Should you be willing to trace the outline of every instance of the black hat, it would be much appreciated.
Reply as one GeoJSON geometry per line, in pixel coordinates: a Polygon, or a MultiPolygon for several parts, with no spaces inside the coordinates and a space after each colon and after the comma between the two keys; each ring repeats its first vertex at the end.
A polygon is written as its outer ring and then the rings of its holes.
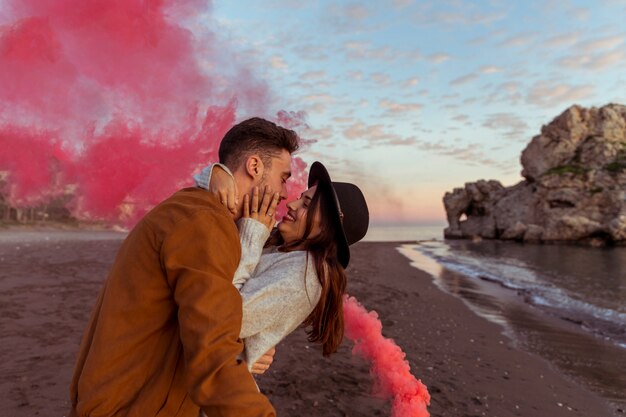
{"type": "Polygon", "coordinates": [[[336,182],[332,182],[328,173],[324,165],[319,162],[314,162],[311,166],[308,181],[308,188],[321,182],[329,184],[333,194],[331,201],[334,207],[333,213],[336,215],[335,224],[339,225],[336,235],[338,246],[338,259],[342,266],[346,269],[350,259],[349,245],[357,242],[363,238],[368,230],[369,220],[369,213],[366,201],[360,189],[355,185],[350,183],[336,182]]]}

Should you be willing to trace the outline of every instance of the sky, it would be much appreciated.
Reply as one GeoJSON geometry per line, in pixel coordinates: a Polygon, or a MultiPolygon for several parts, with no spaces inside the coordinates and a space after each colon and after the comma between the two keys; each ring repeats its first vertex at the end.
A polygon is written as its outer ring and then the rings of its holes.
{"type": "MultiPolygon", "coordinates": [[[[476,1],[454,0],[423,1],[401,0],[358,2],[271,0],[257,1],[217,0],[207,16],[198,16],[193,25],[204,25],[236,52],[236,59],[246,63],[267,86],[272,96],[264,110],[268,115],[284,109],[304,119],[307,127],[298,130],[302,137],[311,141],[298,155],[308,163],[319,160],[327,166],[334,180],[358,183],[368,200],[373,224],[444,224],[445,216],[442,200],[444,193],[478,179],[497,179],[508,187],[522,180],[519,158],[522,150],[541,128],[573,104],[598,107],[609,103],[626,103],[626,0],[572,1],[476,1]]],[[[242,119],[250,115],[243,111],[237,115],[242,119]]]]}
{"type": "Polygon", "coordinates": [[[303,163],[324,162],[334,180],[357,183],[367,197],[373,225],[444,225],[446,217],[442,199],[445,193],[479,179],[496,179],[509,186],[521,181],[520,153],[548,122],[574,104],[590,107],[626,102],[626,0],[568,1],[535,1],[397,0],[361,2],[269,0],[0,0],[0,173],[9,179],[8,197],[15,205],[35,205],[73,189],[72,212],[80,218],[122,220],[131,225],[153,206],[179,188],[190,185],[192,174],[217,156],[217,147],[225,131],[234,123],[258,115],[298,130],[304,145],[296,156],[294,189],[304,185],[303,163]]]}

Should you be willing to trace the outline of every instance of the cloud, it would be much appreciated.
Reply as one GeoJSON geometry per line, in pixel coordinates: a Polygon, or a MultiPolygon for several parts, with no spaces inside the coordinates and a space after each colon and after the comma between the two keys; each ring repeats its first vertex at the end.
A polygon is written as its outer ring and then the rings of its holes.
{"type": "Polygon", "coordinates": [[[428,59],[429,61],[437,64],[442,63],[450,59],[451,57],[450,55],[442,53],[438,53],[430,55],[429,54],[428,59]]]}
{"type": "Polygon", "coordinates": [[[480,70],[481,73],[486,74],[491,74],[499,72],[503,71],[502,70],[502,68],[496,66],[490,65],[492,66],[483,66],[480,70]]]}
{"type": "Polygon", "coordinates": [[[459,147],[449,144],[442,143],[442,141],[432,142],[421,140],[415,140],[414,145],[419,149],[424,151],[433,153],[437,155],[449,157],[463,162],[468,165],[481,165],[488,166],[502,170],[510,169],[510,163],[508,162],[498,161],[488,157],[482,149],[480,145],[470,144],[463,147],[459,147]]]}
{"type": "Polygon", "coordinates": [[[379,85],[389,85],[391,79],[389,75],[378,72],[377,72],[370,75],[370,80],[379,85]]]}
{"type": "Polygon", "coordinates": [[[526,33],[518,34],[510,37],[506,39],[499,44],[501,46],[510,47],[514,47],[523,46],[529,43],[537,36],[537,32],[528,32],[526,33]]]}
{"type": "Polygon", "coordinates": [[[380,107],[386,110],[386,113],[391,114],[401,114],[419,111],[423,106],[419,104],[415,103],[399,103],[391,101],[386,99],[383,99],[378,102],[380,107]]]}
{"type": "Polygon", "coordinates": [[[309,128],[304,130],[301,135],[306,138],[311,140],[318,141],[323,141],[323,143],[333,138],[335,134],[334,130],[332,126],[323,126],[318,128],[309,128]]]}
{"type": "Polygon", "coordinates": [[[503,133],[507,138],[516,139],[525,139],[524,137],[529,127],[527,123],[522,120],[519,116],[511,113],[495,113],[488,115],[482,125],[484,127],[503,133]]]}
{"type": "Polygon", "coordinates": [[[359,139],[367,142],[366,148],[372,148],[380,146],[402,146],[413,145],[417,143],[417,139],[414,137],[410,137],[406,138],[395,133],[388,132],[383,125],[379,124],[371,125],[366,124],[360,121],[355,121],[355,122],[343,130],[343,136],[350,140],[355,140],[359,139]]]}
{"type": "Polygon", "coordinates": [[[508,81],[508,82],[501,83],[497,88],[499,90],[503,90],[512,93],[518,92],[520,88],[520,84],[517,82],[512,81],[508,81]]]}
{"type": "Polygon", "coordinates": [[[405,87],[414,87],[418,85],[420,80],[419,79],[418,77],[412,77],[402,82],[402,86],[405,87]]]}
{"type": "Polygon", "coordinates": [[[335,98],[328,94],[319,93],[321,94],[313,94],[304,96],[300,101],[301,104],[307,106],[307,110],[312,113],[324,113],[329,105],[335,102],[335,98]]]}
{"type": "Polygon", "coordinates": [[[344,6],[340,9],[342,9],[341,13],[351,20],[364,20],[369,17],[369,10],[364,6],[360,4],[355,3],[344,6]]]}
{"type": "Polygon", "coordinates": [[[477,7],[470,2],[457,1],[456,0],[447,2],[441,1],[436,3],[445,3],[445,11],[434,10],[435,2],[423,2],[413,16],[415,23],[422,25],[440,26],[444,25],[448,26],[471,25],[486,25],[501,20],[507,16],[506,11],[497,11],[486,13],[481,10],[471,10],[477,7]]]}
{"type": "Polygon", "coordinates": [[[270,0],[272,1],[268,1],[267,6],[273,8],[278,8],[282,9],[286,8],[295,9],[299,9],[303,8],[306,4],[306,3],[299,0],[270,0]]]}
{"type": "Polygon", "coordinates": [[[451,81],[449,84],[453,86],[462,85],[469,83],[479,78],[480,77],[476,74],[467,74],[467,75],[457,78],[451,81]]]}
{"type": "Polygon", "coordinates": [[[551,37],[542,42],[543,44],[549,47],[559,47],[568,46],[573,44],[577,42],[580,36],[580,32],[571,32],[551,37]]]}
{"type": "Polygon", "coordinates": [[[468,42],[470,45],[475,46],[483,44],[487,41],[491,41],[492,40],[503,36],[509,33],[503,30],[493,30],[483,35],[476,37],[472,39],[468,42]]]}
{"type": "Polygon", "coordinates": [[[289,91],[297,89],[306,91],[317,87],[317,85],[315,86],[311,84],[313,83],[297,80],[295,81],[289,82],[286,86],[289,90],[289,91]]]}
{"type": "Polygon", "coordinates": [[[382,60],[393,59],[393,56],[389,47],[374,47],[370,42],[353,41],[345,42],[343,46],[348,57],[353,59],[382,60]]]}
{"type": "Polygon", "coordinates": [[[312,61],[317,63],[328,60],[328,49],[325,47],[310,44],[302,43],[303,44],[297,43],[290,50],[294,55],[303,60],[312,61]]]}
{"type": "Polygon", "coordinates": [[[621,49],[597,54],[577,54],[566,56],[558,60],[557,64],[563,67],[573,69],[602,70],[616,66],[621,62],[626,60],[626,53],[621,49]]]}
{"type": "Polygon", "coordinates": [[[360,121],[357,121],[345,129],[344,128],[343,134],[346,138],[351,140],[360,139],[377,142],[391,140],[401,138],[399,135],[387,132],[384,130],[384,126],[379,124],[375,125],[367,125],[360,121]]]}
{"type": "Polygon", "coordinates": [[[371,25],[371,14],[369,9],[365,6],[359,3],[350,3],[350,4],[339,6],[334,5],[329,7],[323,14],[326,21],[330,24],[331,28],[340,33],[369,32],[376,29],[376,26],[371,25]]]}
{"type": "Polygon", "coordinates": [[[406,138],[400,138],[392,139],[386,142],[387,145],[400,146],[409,146],[414,145],[418,143],[417,138],[413,136],[406,138]]]}
{"type": "Polygon", "coordinates": [[[406,51],[394,52],[394,55],[398,58],[406,59],[411,61],[415,61],[419,60],[423,57],[418,49],[413,49],[415,50],[406,51]]]}
{"type": "Polygon", "coordinates": [[[270,65],[272,68],[279,69],[286,69],[288,66],[282,57],[276,56],[272,56],[270,59],[270,65]]]}
{"type": "Polygon", "coordinates": [[[594,89],[592,85],[571,86],[566,84],[556,84],[544,81],[538,81],[531,87],[527,97],[527,102],[538,106],[547,107],[555,106],[563,104],[567,104],[588,98],[593,95],[594,89]]]}
{"type": "Polygon", "coordinates": [[[599,70],[604,70],[619,65],[626,60],[626,53],[623,46],[626,41],[626,37],[622,35],[613,35],[593,39],[589,39],[579,42],[573,46],[569,55],[564,56],[557,60],[557,65],[570,69],[599,70]]]}
{"type": "Polygon", "coordinates": [[[301,75],[300,78],[301,80],[310,81],[314,81],[327,78],[327,74],[325,70],[321,70],[317,71],[309,71],[301,75]]]}
{"type": "Polygon", "coordinates": [[[590,12],[589,8],[583,7],[576,7],[578,8],[573,8],[567,11],[567,14],[578,20],[583,21],[587,21],[589,18],[590,12]]]}
{"type": "Polygon", "coordinates": [[[308,95],[303,97],[302,100],[306,102],[315,102],[319,101],[323,102],[330,103],[334,102],[335,100],[332,96],[328,94],[324,94],[320,93],[321,94],[314,94],[308,95]]]}
{"type": "Polygon", "coordinates": [[[351,71],[347,73],[349,79],[353,79],[359,81],[363,80],[364,76],[364,75],[362,71],[351,71]]]}
{"type": "Polygon", "coordinates": [[[340,124],[355,123],[355,119],[352,117],[343,117],[339,116],[337,117],[333,117],[332,120],[334,122],[340,124]]]}
{"type": "Polygon", "coordinates": [[[414,0],[392,0],[392,4],[394,8],[399,9],[403,9],[413,4],[414,2],[414,0]]]}
{"type": "Polygon", "coordinates": [[[469,121],[470,117],[468,115],[464,114],[459,114],[454,116],[450,119],[460,122],[465,122],[469,121]]]}
{"type": "Polygon", "coordinates": [[[615,36],[610,36],[602,38],[589,40],[579,43],[576,47],[577,50],[588,53],[594,53],[600,50],[610,50],[624,43],[625,39],[622,35],[617,35],[615,36]]]}
{"type": "Polygon", "coordinates": [[[597,56],[595,60],[587,66],[590,69],[596,70],[609,68],[615,66],[621,62],[626,61],[626,53],[622,50],[618,50],[597,56]]]}

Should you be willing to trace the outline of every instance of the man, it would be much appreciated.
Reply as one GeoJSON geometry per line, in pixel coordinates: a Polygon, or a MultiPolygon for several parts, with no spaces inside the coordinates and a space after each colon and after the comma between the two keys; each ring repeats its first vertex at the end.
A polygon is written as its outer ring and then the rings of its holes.
{"type": "MultiPolygon", "coordinates": [[[[236,360],[243,348],[239,335],[242,316],[241,297],[231,282],[241,254],[238,233],[234,222],[241,214],[241,203],[231,201],[227,209],[213,194],[195,187],[181,190],[157,206],[139,222],[124,241],[97,301],[81,345],[70,391],[73,416],[197,417],[200,409],[208,416],[275,416],[270,403],[258,390],[244,363],[236,360]]],[[[279,198],[287,198],[285,184],[290,175],[291,155],[299,146],[296,133],[255,117],[234,126],[223,138],[219,152],[220,162],[230,169],[240,193],[249,193],[256,186],[279,190],[279,198]]]]}

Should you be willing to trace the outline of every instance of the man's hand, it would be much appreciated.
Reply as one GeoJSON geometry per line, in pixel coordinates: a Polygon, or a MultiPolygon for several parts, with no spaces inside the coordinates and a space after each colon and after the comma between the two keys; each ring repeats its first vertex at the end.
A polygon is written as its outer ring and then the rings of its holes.
{"type": "Polygon", "coordinates": [[[269,350],[252,366],[251,373],[254,374],[262,374],[269,369],[270,366],[273,361],[273,358],[275,354],[275,346],[269,350]]]}

